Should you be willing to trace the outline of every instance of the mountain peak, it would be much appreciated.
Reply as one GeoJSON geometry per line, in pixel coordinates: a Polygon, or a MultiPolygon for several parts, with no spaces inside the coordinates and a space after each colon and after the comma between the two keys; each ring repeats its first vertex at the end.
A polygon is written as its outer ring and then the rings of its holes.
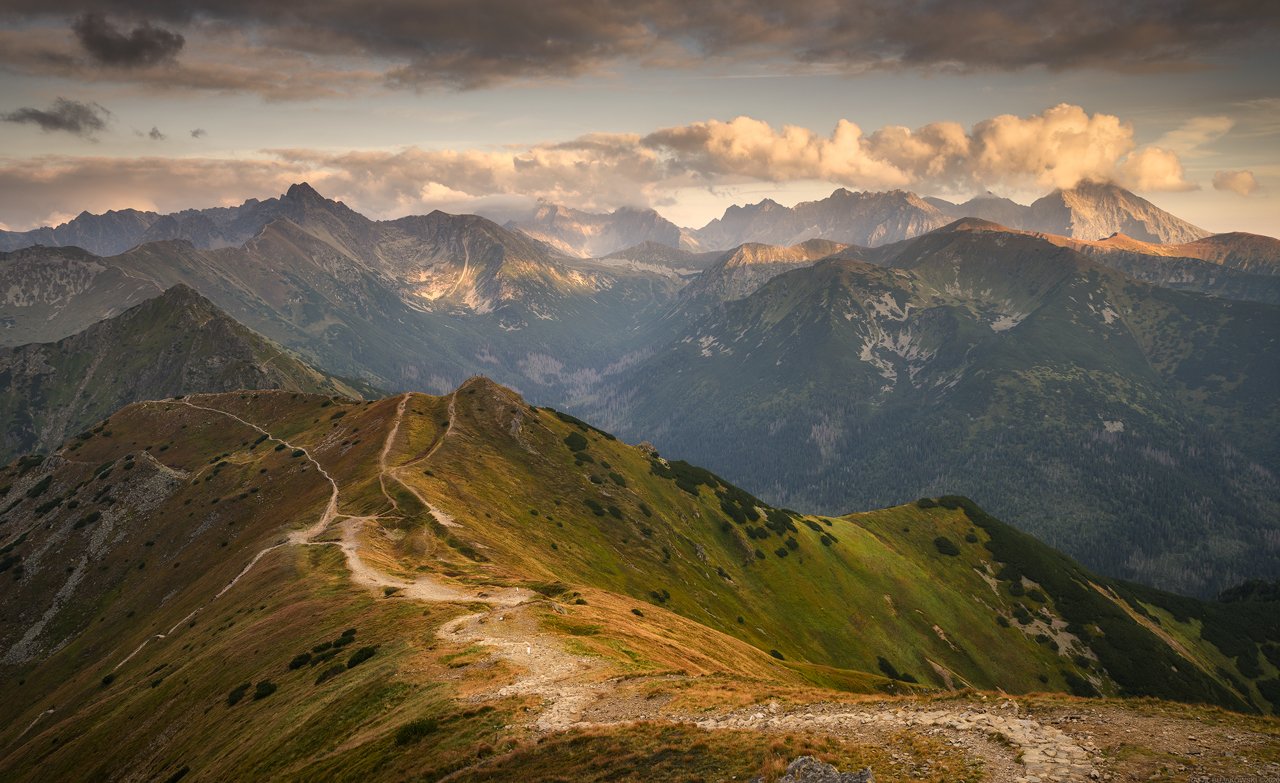
{"type": "Polygon", "coordinates": [[[328,201],[307,182],[300,182],[290,186],[284,196],[287,199],[301,201],[328,201]]]}

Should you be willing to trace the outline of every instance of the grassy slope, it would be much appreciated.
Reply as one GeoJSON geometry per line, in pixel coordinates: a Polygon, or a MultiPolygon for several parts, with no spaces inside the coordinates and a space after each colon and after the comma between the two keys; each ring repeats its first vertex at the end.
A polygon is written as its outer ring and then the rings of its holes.
{"type": "MultiPolygon", "coordinates": [[[[41,654],[3,669],[7,689],[24,695],[0,705],[0,765],[11,779],[100,778],[125,765],[161,779],[188,765],[210,778],[433,776],[505,747],[502,729],[524,702],[514,697],[483,711],[464,703],[469,688],[506,675],[503,662],[469,665],[477,652],[437,641],[434,629],[467,608],[386,599],[351,585],[335,548],[293,546],[271,550],[236,588],[209,602],[258,550],[281,539],[281,528],[313,524],[328,498],[328,487],[303,460],[219,416],[171,401],[130,406],[65,454],[42,465],[9,465],[0,532],[21,558],[22,577],[0,600],[6,650],[67,582],[61,564],[85,559],[83,577],[64,609],[52,612],[41,654]],[[316,686],[315,677],[331,663],[289,670],[289,659],[354,627],[358,635],[337,661],[366,644],[379,648],[371,660],[316,686]],[[435,717],[437,732],[428,742],[397,746],[393,734],[411,718],[435,717]],[[237,684],[276,682],[276,693],[227,706],[227,695],[237,684]],[[102,678],[149,636],[152,640],[104,686],[102,678]],[[143,451],[186,475],[168,480],[143,451]],[[25,497],[53,467],[53,479],[42,495],[25,497]],[[95,523],[73,527],[92,508],[103,513],[95,523]],[[37,515],[49,497],[63,502],[37,515]]],[[[651,456],[545,410],[530,408],[505,389],[477,380],[458,393],[450,435],[435,449],[449,416],[449,399],[414,395],[390,457],[400,476],[454,517],[460,528],[441,528],[394,479],[387,488],[404,514],[369,544],[370,556],[406,572],[429,570],[460,581],[528,585],[560,597],[540,612],[545,627],[621,674],[687,673],[734,688],[898,688],[876,673],[878,655],[930,686],[941,684],[928,659],[978,687],[1021,691],[1065,687],[1062,672],[1077,669],[1012,623],[1002,628],[994,617],[1035,601],[992,585],[973,569],[992,559],[983,543],[1008,532],[973,509],[911,506],[831,520],[793,517],[797,531],[753,541],[726,515],[705,474],[684,471],[686,489],[654,473],[651,456]],[[565,438],[583,436],[593,463],[577,464],[565,438]],[[933,542],[940,533],[957,544],[959,556],[942,555],[933,542]],[[783,559],[772,552],[790,536],[799,546],[783,559]],[[649,597],[654,590],[671,593],[661,607],[649,597]],[[589,498],[607,510],[599,517],[585,505],[589,498]]],[[[398,400],[364,404],[280,392],[202,396],[193,401],[235,413],[310,451],[341,486],[343,514],[379,513],[388,507],[375,467],[398,400]]],[[[588,746],[685,745],[690,737],[658,739],[639,729],[588,746]]],[[[1186,631],[1176,629],[1203,656],[1215,652],[1186,631]]],[[[536,752],[512,747],[516,759],[537,767],[536,752]]],[[[737,507],[744,496],[718,487],[737,507]]],[[[1024,564],[1028,579],[1051,581],[1024,564]]],[[[1062,612],[1047,589],[1049,612],[1062,612]]]]}

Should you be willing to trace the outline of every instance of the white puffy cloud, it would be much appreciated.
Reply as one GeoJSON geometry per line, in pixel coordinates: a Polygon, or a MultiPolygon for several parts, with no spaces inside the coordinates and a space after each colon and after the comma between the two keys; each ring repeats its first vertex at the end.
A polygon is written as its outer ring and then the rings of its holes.
{"type": "Polygon", "coordinates": [[[1245,170],[1218,170],[1213,177],[1213,186],[1216,190],[1233,192],[1241,196],[1247,197],[1257,192],[1259,185],[1252,171],[1245,170]]]}
{"type": "Polygon", "coordinates": [[[826,182],[858,189],[910,188],[921,192],[1068,188],[1082,181],[1112,181],[1141,191],[1189,190],[1178,154],[1169,148],[1136,146],[1132,126],[1113,115],[1088,113],[1079,107],[1063,104],[1031,116],[1000,115],[966,128],[954,122],[936,122],[914,129],[891,125],[866,134],[854,121],[840,120],[828,136],[796,125],[777,128],[753,117],[705,121],[641,134],[590,134],[565,142],[473,150],[427,150],[416,148],[338,152],[304,149],[268,150],[256,157],[236,159],[60,157],[0,161],[0,217],[11,225],[30,225],[68,204],[92,210],[133,206],[172,210],[282,192],[290,182],[308,180],[325,194],[343,200],[371,216],[390,217],[438,208],[464,212],[480,203],[550,201],[592,210],[662,204],[678,191],[755,182],[826,182]]]}
{"type": "Polygon", "coordinates": [[[724,177],[774,181],[801,179],[825,180],[856,188],[911,187],[919,188],[1012,187],[1069,188],[1084,180],[1113,181],[1142,190],[1183,190],[1192,187],[1184,181],[1178,156],[1170,150],[1151,147],[1136,149],[1133,127],[1112,114],[1089,114],[1079,106],[1062,104],[1032,116],[1001,115],[978,123],[967,132],[956,122],[931,123],[914,131],[896,125],[866,135],[852,122],[842,119],[829,137],[791,125],[778,130],[761,121],[742,116],[728,122],[712,120],[658,131],[644,138],[644,144],[668,154],[672,168],[711,180],[724,177]]]}
{"type": "Polygon", "coordinates": [[[1120,165],[1120,182],[1133,189],[1141,191],[1184,191],[1197,189],[1198,186],[1186,181],[1183,176],[1183,167],[1177,154],[1170,150],[1153,146],[1149,146],[1136,151],[1128,156],[1120,165]]]}

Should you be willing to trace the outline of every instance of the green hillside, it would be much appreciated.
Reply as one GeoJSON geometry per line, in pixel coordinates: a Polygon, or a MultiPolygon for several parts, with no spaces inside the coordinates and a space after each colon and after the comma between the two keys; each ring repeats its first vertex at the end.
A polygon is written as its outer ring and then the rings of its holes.
{"type": "Polygon", "coordinates": [[[829,512],[886,505],[959,488],[995,512],[1106,573],[1205,596],[1254,575],[1276,576],[1277,430],[1280,412],[1274,390],[1280,382],[1280,312],[1272,305],[1226,300],[1146,285],[1033,236],[961,228],[878,249],[872,260],[834,259],[777,276],[751,295],[688,321],[666,346],[622,376],[617,396],[589,408],[629,437],[642,437],[710,466],[782,504],[829,512]]]}
{"type": "Polygon", "coordinates": [[[231,319],[192,289],[180,284],[117,315],[57,342],[0,349],[0,429],[3,433],[0,451],[7,459],[17,454],[53,450],[67,438],[130,402],[192,392],[218,392],[242,389],[281,389],[355,397],[372,396],[369,386],[338,379],[313,369],[294,356],[231,319]]]}
{"type": "MultiPolygon", "coordinates": [[[[413,394],[371,402],[276,391],[193,396],[128,406],[48,458],[21,459],[3,470],[3,573],[12,584],[0,597],[0,677],[21,696],[1,706],[0,765],[7,779],[111,778],[116,769],[163,780],[187,767],[197,779],[261,778],[437,777],[476,762],[477,746],[518,748],[511,728],[539,715],[534,731],[568,729],[609,691],[667,689],[658,704],[729,707],[764,691],[792,703],[841,698],[839,692],[928,694],[960,689],[1154,696],[1259,712],[1274,710],[1280,630],[1262,603],[1206,604],[1103,580],[961,499],[945,498],[841,518],[811,517],[771,508],[701,469],[631,446],[564,414],[528,406],[514,392],[476,378],[445,398],[413,394]]],[[[936,756],[932,780],[962,779],[947,752],[927,743],[910,752],[936,756]]],[[[824,750],[831,758],[878,760],[874,748],[838,745],[824,750]]],[[[682,744],[688,737],[624,733],[609,742],[682,744]]],[[[883,780],[922,779],[886,756],[883,780]]],[[[733,747],[730,733],[707,757],[733,747]]]]}

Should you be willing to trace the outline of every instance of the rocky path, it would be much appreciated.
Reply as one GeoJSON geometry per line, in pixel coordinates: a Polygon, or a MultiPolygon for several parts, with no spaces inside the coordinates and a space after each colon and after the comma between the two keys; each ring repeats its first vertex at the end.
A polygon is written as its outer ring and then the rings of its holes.
{"type": "MultiPolygon", "coordinates": [[[[543,733],[578,727],[602,726],[649,718],[683,721],[705,728],[821,733],[867,739],[908,728],[962,738],[970,752],[982,758],[989,779],[1019,783],[1081,783],[1096,779],[1095,755],[1059,729],[1019,715],[1014,711],[967,705],[955,709],[921,710],[874,703],[863,705],[814,704],[783,710],[771,704],[710,716],[652,715],[619,699],[616,684],[605,678],[604,662],[567,652],[559,637],[543,630],[527,602],[536,594],[515,587],[488,591],[446,583],[426,574],[410,580],[393,577],[370,564],[362,554],[361,537],[377,517],[340,515],[340,486],[310,452],[273,435],[265,429],[228,412],[184,400],[176,403],[226,416],[289,448],[299,449],[331,485],[331,498],[319,518],[311,525],[258,552],[235,578],[168,632],[170,636],[209,604],[235,586],[267,553],[287,545],[339,545],[354,583],[373,589],[395,588],[405,599],[429,602],[486,603],[491,609],[457,618],[443,625],[437,634],[443,642],[480,644],[519,670],[515,680],[494,688],[489,697],[534,696],[543,699],[543,707],[531,720],[530,729],[543,733]],[[342,537],[337,541],[315,540],[340,520],[342,537]]],[[[414,487],[395,474],[410,467],[390,464],[409,398],[407,394],[400,400],[379,457],[380,483],[393,508],[398,508],[386,487],[388,477],[412,492],[438,519],[456,525],[414,487]]],[[[454,406],[450,400],[448,425],[427,453],[411,465],[428,461],[440,448],[453,426],[454,406]]],[[[122,666],[152,640],[166,637],[157,633],[115,666],[122,666]]]]}
{"type": "Polygon", "coordinates": [[[466,642],[482,644],[495,655],[523,669],[523,673],[513,682],[496,689],[492,695],[498,697],[529,695],[541,697],[546,705],[533,721],[533,727],[542,732],[560,731],[583,724],[582,713],[595,700],[609,697],[613,688],[607,683],[599,681],[598,676],[604,667],[602,662],[566,652],[558,638],[541,630],[536,619],[523,606],[460,617],[442,626],[437,637],[446,642],[466,642]]]}
{"type": "Polygon", "coordinates": [[[1093,754],[1061,730],[1018,715],[1013,702],[1005,702],[1006,708],[986,709],[970,706],[960,709],[924,710],[876,705],[853,707],[846,705],[813,705],[781,711],[775,706],[750,708],[727,715],[699,720],[696,724],[705,728],[731,728],[779,731],[800,731],[862,736],[879,728],[910,728],[949,734],[973,734],[994,738],[1013,752],[1013,759],[999,758],[1010,754],[993,753],[991,748],[980,749],[989,776],[999,771],[998,780],[1020,783],[1083,783],[1097,778],[1093,754]]]}

